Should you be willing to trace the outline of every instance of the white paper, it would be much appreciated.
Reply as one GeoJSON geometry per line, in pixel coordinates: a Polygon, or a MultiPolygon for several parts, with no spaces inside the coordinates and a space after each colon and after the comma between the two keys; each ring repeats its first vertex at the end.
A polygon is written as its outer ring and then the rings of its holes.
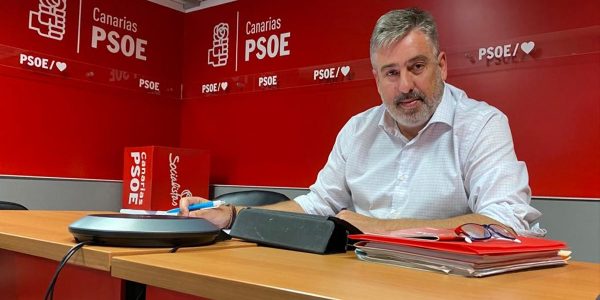
{"type": "Polygon", "coordinates": [[[121,208],[120,213],[127,214],[146,215],[177,215],[177,213],[175,211],[174,213],[170,213],[166,211],[159,211],[147,210],[127,209],[122,209],[121,208]]]}

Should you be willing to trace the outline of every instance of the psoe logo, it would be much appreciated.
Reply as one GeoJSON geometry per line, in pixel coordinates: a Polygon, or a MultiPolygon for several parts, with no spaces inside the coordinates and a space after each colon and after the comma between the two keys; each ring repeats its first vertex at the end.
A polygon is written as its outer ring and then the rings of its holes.
{"type": "Polygon", "coordinates": [[[229,25],[226,23],[219,23],[214,27],[213,34],[213,40],[212,47],[208,51],[208,64],[214,67],[221,67],[227,65],[228,55],[229,29],[229,25]]]}
{"type": "Polygon", "coordinates": [[[517,43],[514,46],[511,44],[500,45],[495,47],[479,48],[478,51],[478,59],[481,60],[484,58],[491,59],[500,59],[512,57],[518,56],[517,55],[518,50],[521,50],[524,54],[528,55],[534,50],[535,44],[532,40],[527,42],[517,43]]]}
{"type": "Polygon", "coordinates": [[[65,33],[66,11],[66,0],[39,0],[38,11],[30,11],[29,18],[29,29],[36,31],[41,36],[52,39],[58,40],[62,40],[65,33]]]}

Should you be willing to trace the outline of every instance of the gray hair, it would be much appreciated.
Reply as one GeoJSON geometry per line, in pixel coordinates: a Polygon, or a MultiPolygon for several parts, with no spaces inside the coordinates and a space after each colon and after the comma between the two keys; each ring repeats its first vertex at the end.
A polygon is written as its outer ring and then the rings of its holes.
{"type": "Polygon", "coordinates": [[[380,17],[376,24],[371,37],[370,44],[370,52],[371,62],[373,62],[373,55],[378,49],[390,46],[394,43],[401,40],[413,30],[419,30],[425,34],[433,44],[434,50],[434,55],[439,55],[439,43],[436,23],[431,15],[427,12],[417,8],[410,8],[402,10],[394,10],[387,13],[380,17]]]}

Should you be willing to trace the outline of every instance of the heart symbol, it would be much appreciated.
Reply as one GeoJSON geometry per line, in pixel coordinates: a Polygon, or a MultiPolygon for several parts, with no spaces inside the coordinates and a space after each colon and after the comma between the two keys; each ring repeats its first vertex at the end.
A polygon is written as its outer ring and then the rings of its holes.
{"type": "Polygon", "coordinates": [[[530,42],[525,42],[521,44],[521,50],[527,54],[528,54],[534,49],[535,45],[536,44],[532,41],[528,41],[530,42]]]}
{"type": "Polygon", "coordinates": [[[348,66],[343,66],[341,69],[341,71],[344,76],[348,75],[348,74],[350,71],[350,67],[348,66]]]}
{"type": "Polygon", "coordinates": [[[67,68],[67,64],[63,62],[57,62],[56,65],[57,69],[62,72],[63,71],[67,68]]]}
{"type": "Polygon", "coordinates": [[[222,90],[226,90],[228,86],[228,82],[222,82],[221,85],[222,90]]]}

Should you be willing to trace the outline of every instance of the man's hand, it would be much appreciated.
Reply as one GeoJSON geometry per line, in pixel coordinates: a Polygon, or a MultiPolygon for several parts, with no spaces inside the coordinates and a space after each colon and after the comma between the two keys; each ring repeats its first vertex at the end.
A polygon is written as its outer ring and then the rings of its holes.
{"type": "Polygon", "coordinates": [[[185,197],[180,200],[180,211],[179,215],[186,216],[202,218],[206,219],[220,228],[226,228],[231,225],[231,220],[233,216],[233,206],[221,206],[216,208],[204,209],[194,211],[190,212],[188,209],[189,206],[196,203],[205,202],[210,201],[200,197],[185,197]]]}

